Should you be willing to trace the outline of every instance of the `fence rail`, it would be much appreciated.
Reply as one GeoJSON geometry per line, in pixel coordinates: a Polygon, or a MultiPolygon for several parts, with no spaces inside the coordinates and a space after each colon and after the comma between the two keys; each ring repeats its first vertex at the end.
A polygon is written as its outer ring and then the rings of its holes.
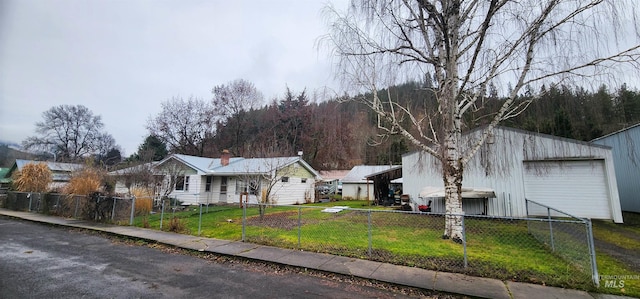
{"type": "MultiPolygon", "coordinates": [[[[208,233],[220,226],[204,216],[231,209],[237,209],[237,218],[228,220],[227,226],[237,225],[239,229],[236,239],[253,243],[354,257],[406,265],[441,271],[455,272],[506,279],[526,279],[544,281],[548,278],[537,276],[552,268],[553,275],[565,277],[566,281],[599,285],[590,220],[578,218],[533,201],[527,201],[527,211],[531,212],[527,218],[502,217],[475,215],[458,215],[341,207],[330,208],[304,205],[285,206],[281,205],[243,204],[241,214],[238,206],[216,207],[209,211],[210,205],[189,206],[188,218],[191,223],[197,218],[198,236],[205,229],[208,233]],[[462,218],[463,237],[460,243],[442,239],[447,215],[462,218]]],[[[9,192],[3,201],[0,197],[0,207],[16,210],[31,211],[81,219],[134,224],[134,217],[152,214],[159,214],[158,229],[168,229],[168,213],[176,213],[183,208],[174,200],[153,201],[149,198],[89,197],[46,194],[9,192]]]]}
{"type": "Polygon", "coordinates": [[[539,241],[547,245],[553,253],[561,256],[565,259],[580,267],[586,271],[590,271],[594,284],[599,287],[599,280],[593,236],[592,224],[590,219],[581,218],[554,208],[547,205],[526,199],[527,217],[537,219],[546,219],[546,221],[527,221],[528,233],[535,237],[539,241]],[[568,221],[561,221],[564,219],[568,221]]]}

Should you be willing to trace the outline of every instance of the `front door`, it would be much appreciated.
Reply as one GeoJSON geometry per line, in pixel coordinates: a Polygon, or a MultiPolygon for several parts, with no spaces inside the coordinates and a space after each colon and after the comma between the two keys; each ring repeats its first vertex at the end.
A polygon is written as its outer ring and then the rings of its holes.
{"type": "Polygon", "coordinates": [[[227,193],[228,177],[223,176],[222,178],[221,176],[220,193],[220,200],[218,200],[222,203],[226,203],[227,201],[227,193]]]}

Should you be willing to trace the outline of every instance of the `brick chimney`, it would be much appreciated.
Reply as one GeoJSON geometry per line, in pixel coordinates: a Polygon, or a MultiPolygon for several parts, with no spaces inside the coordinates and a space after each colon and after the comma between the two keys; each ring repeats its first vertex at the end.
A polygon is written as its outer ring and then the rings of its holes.
{"type": "Polygon", "coordinates": [[[229,164],[230,156],[231,156],[229,150],[225,149],[226,150],[223,150],[221,158],[221,165],[223,166],[227,166],[229,164]]]}

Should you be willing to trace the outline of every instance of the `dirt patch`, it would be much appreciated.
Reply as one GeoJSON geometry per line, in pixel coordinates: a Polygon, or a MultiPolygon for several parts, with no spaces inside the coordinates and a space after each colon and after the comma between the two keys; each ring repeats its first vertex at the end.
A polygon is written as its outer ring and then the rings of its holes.
{"type": "MultiPolygon", "coordinates": [[[[260,216],[260,215],[247,218],[247,225],[254,226],[260,226],[281,229],[290,230],[294,229],[298,227],[298,211],[286,211],[288,212],[271,213],[260,216]]],[[[302,220],[302,226],[309,221],[302,220]]]]}

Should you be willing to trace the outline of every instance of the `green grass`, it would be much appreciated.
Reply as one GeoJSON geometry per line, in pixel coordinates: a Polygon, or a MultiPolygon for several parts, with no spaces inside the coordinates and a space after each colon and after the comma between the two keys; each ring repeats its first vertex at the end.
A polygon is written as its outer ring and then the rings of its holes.
{"type": "MultiPolygon", "coordinates": [[[[555,236],[559,241],[554,253],[548,244],[544,244],[535,239],[528,231],[526,222],[466,218],[468,267],[463,266],[463,246],[450,240],[443,240],[444,220],[441,216],[411,215],[396,213],[375,213],[375,210],[390,209],[378,206],[371,206],[365,201],[340,201],[291,207],[270,207],[266,209],[266,215],[262,218],[257,207],[247,208],[246,241],[260,244],[369,259],[442,271],[458,272],[479,276],[602,292],[638,296],[639,282],[629,282],[624,290],[594,288],[589,271],[582,271],[581,267],[567,262],[560,240],[569,245],[574,241],[559,228],[555,236]],[[345,206],[363,210],[334,213],[324,213],[318,208],[308,208],[311,206],[318,207],[345,206]],[[369,253],[369,237],[373,244],[369,253]],[[373,225],[369,236],[368,223],[373,225]],[[368,209],[374,210],[370,217],[368,209]]],[[[202,212],[201,236],[230,240],[240,240],[242,236],[242,209],[236,206],[210,206],[208,212],[202,212]]],[[[197,235],[200,214],[198,208],[183,212],[167,213],[164,218],[164,229],[171,217],[178,217],[187,225],[190,234],[197,235]]],[[[598,254],[598,266],[601,273],[625,273],[625,266],[603,254],[598,254]]],[[[160,214],[147,216],[147,223],[150,228],[158,229],[160,224],[160,214]]],[[[142,216],[134,221],[137,226],[143,226],[142,216]]],[[[607,228],[594,225],[594,233],[607,228]]]]}
{"type": "MultiPolygon", "coordinates": [[[[623,212],[624,220],[624,224],[617,224],[610,221],[593,221],[593,231],[595,239],[613,244],[629,252],[637,257],[640,256],[640,214],[623,212]]],[[[601,276],[628,275],[636,277],[640,277],[640,273],[636,271],[627,263],[616,259],[597,247],[596,248],[596,255],[598,271],[601,276]]],[[[606,277],[600,280],[600,285],[599,292],[638,297],[640,298],[640,279],[625,279],[623,288],[606,286],[606,277]]]]}
{"type": "Polygon", "coordinates": [[[640,273],[635,273],[626,265],[606,254],[598,250],[596,255],[597,259],[598,270],[601,277],[599,292],[620,295],[630,296],[640,298],[640,279],[626,279],[624,282],[624,288],[606,288],[605,281],[606,276],[621,275],[629,275],[640,276],[640,273]]]}

